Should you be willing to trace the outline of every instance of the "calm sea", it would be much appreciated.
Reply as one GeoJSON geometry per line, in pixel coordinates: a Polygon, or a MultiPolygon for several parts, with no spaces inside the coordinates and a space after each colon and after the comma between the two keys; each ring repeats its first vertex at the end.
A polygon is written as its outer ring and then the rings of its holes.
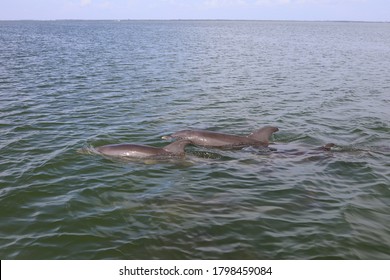
{"type": "Polygon", "coordinates": [[[225,21],[2,21],[0,29],[0,259],[390,259],[390,23],[225,21]],[[160,137],[182,129],[195,128],[245,135],[265,125],[275,125],[281,130],[273,136],[272,152],[251,148],[235,151],[209,149],[190,146],[185,159],[167,162],[111,160],[98,155],[79,153],[80,149],[114,143],[137,143],[162,147],[169,143],[160,137]],[[333,151],[314,150],[329,142],[338,144],[333,151]]]}

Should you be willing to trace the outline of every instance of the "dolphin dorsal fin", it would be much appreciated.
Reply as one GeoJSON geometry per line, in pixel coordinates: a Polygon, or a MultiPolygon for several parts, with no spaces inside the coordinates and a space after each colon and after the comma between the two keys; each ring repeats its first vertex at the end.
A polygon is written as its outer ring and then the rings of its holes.
{"type": "Polygon", "coordinates": [[[191,141],[187,140],[181,140],[174,142],[164,147],[163,149],[168,152],[174,154],[184,154],[184,148],[189,144],[191,144],[191,141]]]}
{"type": "Polygon", "coordinates": [[[276,127],[270,126],[266,126],[256,130],[246,137],[268,144],[269,142],[269,140],[273,133],[278,131],[279,129],[276,127]]]}

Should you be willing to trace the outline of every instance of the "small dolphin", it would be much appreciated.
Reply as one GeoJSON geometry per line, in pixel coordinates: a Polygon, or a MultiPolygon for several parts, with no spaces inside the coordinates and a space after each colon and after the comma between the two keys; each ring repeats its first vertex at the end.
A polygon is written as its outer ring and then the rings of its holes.
{"type": "Polygon", "coordinates": [[[163,136],[162,139],[174,139],[189,140],[195,145],[199,146],[221,148],[225,149],[229,149],[240,148],[250,146],[268,146],[271,135],[279,130],[277,127],[270,126],[266,126],[255,131],[247,136],[241,136],[229,134],[215,132],[204,130],[185,130],[179,131],[169,136],[163,136]]]}
{"type": "Polygon", "coordinates": [[[332,149],[332,148],[336,147],[336,144],[332,143],[329,143],[325,144],[326,145],[320,147],[319,150],[327,151],[331,151],[332,149]]]}
{"type": "Polygon", "coordinates": [[[155,147],[151,146],[134,144],[117,144],[101,146],[96,148],[99,153],[108,156],[118,157],[141,158],[158,158],[179,157],[183,157],[185,154],[184,148],[192,142],[188,140],[181,140],[172,143],[162,148],[155,147]]]}

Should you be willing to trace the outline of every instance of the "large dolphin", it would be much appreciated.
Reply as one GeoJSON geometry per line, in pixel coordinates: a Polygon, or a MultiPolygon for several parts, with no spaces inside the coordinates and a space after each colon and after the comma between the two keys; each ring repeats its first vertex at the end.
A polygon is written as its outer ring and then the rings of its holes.
{"type": "Polygon", "coordinates": [[[269,126],[265,126],[253,132],[247,136],[242,136],[222,133],[204,130],[185,130],[179,131],[169,136],[163,136],[163,139],[174,139],[189,140],[195,145],[199,146],[220,148],[225,149],[229,149],[240,148],[250,146],[261,146],[266,147],[269,143],[269,139],[273,133],[279,130],[277,127],[269,126]]]}
{"type": "Polygon", "coordinates": [[[181,157],[185,155],[184,148],[192,142],[188,140],[181,140],[172,143],[164,147],[160,148],[151,146],[134,144],[117,144],[101,146],[96,148],[99,153],[108,156],[116,157],[143,158],[158,158],[181,157]]]}

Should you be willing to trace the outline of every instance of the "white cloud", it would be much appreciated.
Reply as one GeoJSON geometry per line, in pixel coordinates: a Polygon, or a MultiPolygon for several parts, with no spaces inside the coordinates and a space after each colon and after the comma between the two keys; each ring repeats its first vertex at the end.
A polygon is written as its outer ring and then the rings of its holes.
{"type": "Polygon", "coordinates": [[[101,9],[108,9],[112,7],[112,3],[109,1],[103,1],[99,3],[98,3],[97,7],[101,9]]]}
{"type": "Polygon", "coordinates": [[[92,0],[80,0],[80,6],[84,7],[92,4],[92,0]]]}
{"type": "Polygon", "coordinates": [[[365,2],[368,0],[256,0],[255,3],[257,5],[278,5],[297,4],[337,4],[354,3],[365,2]]]}
{"type": "Polygon", "coordinates": [[[79,0],[79,6],[83,8],[87,7],[91,8],[106,9],[113,7],[111,1],[107,0],[79,0]]]}
{"type": "MultiPolygon", "coordinates": [[[[204,0],[202,3],[202,7],[209,8],[232,8],[237,7],[269,6],[293,5],[299,4],[297,5],[311,4],[315,5],[332,4],[336,4],[334,5],[341,4],[350,3],[367,2],[367,0],[204,0]]],[[[162,0],[168,2],[177,2],[174,0],[162,0]]]]}
{"type": "Polygon", "coordinates": [[[292,0],[256,0],[255,4],[260,5],[273,5],[288,4],[292,2],[292,0]]]}
{"type": "Polygon", "coordinates": [[[245,6],[247,3],[247,1],[243,0],[206,0],[203,2],[203,6],[207,8],[217,8],[234,7],[245,6]]]}

